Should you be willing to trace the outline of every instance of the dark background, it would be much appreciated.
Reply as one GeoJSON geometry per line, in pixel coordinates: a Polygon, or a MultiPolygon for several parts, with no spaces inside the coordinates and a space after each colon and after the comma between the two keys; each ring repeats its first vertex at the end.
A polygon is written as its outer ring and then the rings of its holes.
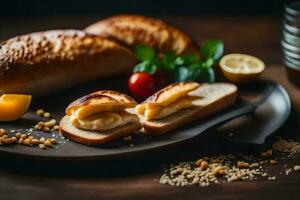
{"type": "Polygon", "coordinates": [[[223,0],[225,1],[217,0],[71,0],[10,0],[1,2],[1,7],[0,17],[5,18],[39,16],[72,16],[76,15],[95,16],[101,16],[119,13],[134,13],[150,15],[206,15],[210,14],[227,15],[281,15],[283,6],[283,5],[292,0],[223,0]]]}

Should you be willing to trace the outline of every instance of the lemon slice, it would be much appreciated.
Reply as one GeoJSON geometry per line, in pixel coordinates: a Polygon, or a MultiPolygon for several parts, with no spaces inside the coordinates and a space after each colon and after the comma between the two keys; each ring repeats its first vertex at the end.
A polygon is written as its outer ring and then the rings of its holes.
{"type": "Polygon", "coordinates": [[[264,62],[257,58],[253,56],[244,54],[229,54],[225,56],[220,60],[219,64],[223,73],[226,78],[235,83],[244,83],[248,82],[253,81],[264,71],[265,67],[265,66],[264,62]]]}
{"type": "Polygon", "coordinates": [[[29,107],[31,102],[31,95],[8,94],[7,94],[3,94],[0,98],[0,121],[10,121],[15,120],[21,117],[25,114],[29,107]]]}

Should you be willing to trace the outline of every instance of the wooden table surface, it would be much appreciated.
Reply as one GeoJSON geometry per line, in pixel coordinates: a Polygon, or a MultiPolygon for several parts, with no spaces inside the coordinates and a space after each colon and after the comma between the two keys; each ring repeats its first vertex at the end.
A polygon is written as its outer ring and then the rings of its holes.
{"type": "MultiPolygon", "coordinates": [[[[300,181],[300,173],[295,173],[290,176],[278,175],[276,181],[268,181],[264,180],[237,182],[201,187],[194,186],[188,187],[175,187],[159,184],[158,180],[163,171],[162,163],[166,163],[174,161],[194,159],[201,155],[223,153],[228,149],[217,139],[204,146],[201,142],[194,142],[177,147],[161,155],[154,157],[131,158],[113,161],[102,168],[102,164],[93,164],[83,163],[77,164],[47,163],[46,161],[18,159],[1,155],[0,176],[0,199],[73,199],[155,199],[214,199],[299,199],[300,181]]],[[[191,35],[199,43],[209,38],[221,38],[225,44],[226,53],[234,52],[247,53],[260,57],[266,62],[267,68],[263,75],[264,79],[274,80],[284,85],[291,97],[293,104],[293,110],[292,115],[287,123],[281,130],[279,134],[288,134],[296,138],[299,134],[300,94],[300,90],[295,87],[287,81],[284,68],[282,64],[282,56],[280,47],[281,27],[282,20],[278,17],[161,17],[174,25],[180,27],[191,35]]],[[[65,18],[23,19],[14,19],[0,20],[0,40],[19,34],[33,31],[57,28],[80,28],[98,19],[94,17],[69,17],[65,18]]],[[[300,155],[284,161],[289,166],[300,163],[300,155]]],[[[283,164],[273,167],[274,174],[279,174],[283,164]]],[[[249,150],[242,149],[239,151],[244,152],[249,150]]]]}

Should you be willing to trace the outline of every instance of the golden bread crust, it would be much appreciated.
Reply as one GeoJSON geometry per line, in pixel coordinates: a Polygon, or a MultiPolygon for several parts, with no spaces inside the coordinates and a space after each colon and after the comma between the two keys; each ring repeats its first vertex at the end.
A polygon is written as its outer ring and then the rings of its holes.
{"type": "Polygon", "coordinates": [[[200,86],[198,83],[194,82],[178,82],[180,83],[175,83],[171,84],[164,88],[163,88],[152,95],[145,100],[142,104],[147,103],[163,103],[167,101],[170,103],[171,103],[177,100],[178,99],[172,99],[172,95],[173,96],[175,92],[182,93],[185,95],[189,92],[195,89],[200,86]]]}
{"type": "Polygon", "coordinates": [[[85,31],[95,34],[104,36],[115,40],[128,46],[132,48],[138,44],[142,44],[150,46],[161,52],[175,51],[177,54],[181,54],[190,53],[199,54],[197,50],[198,48],[196,44],[186,34],[179,30],[173,27],[168,25],[162,21],[154,18],[137,15],[116,15],[97,22],[87,27],[85,31]]]}
{"type": "Polygon", "coordinates": [[[132,67],[136,64],[136,60],[131,51],[127,48],[122,46],[117,43],[102,36],[92,35],[79,30],[50,30],[52,31],[39,32],[18,36],[1,43],[0,48],[0,93],[15,93],[30,94],[34,96],[42,96],[60,90],[72,87],[72,86],[99,78],[115,75],[131,71],[132,67]]]}
{"type": "Polygon", "coordinates": [[[106,90],[100,90],[87,95],[80,98],[74,101],[68,106],[66,110],[66,114],[70,115],[73,109],[76,109],[83,106],[90,105],[97,105],[101,104],[110,105],[122,105],[126,107],[127,108],[133,107],[137,104],[135,100],[129,96],[125,94],[116,91],[106,90]]]}
{"type": "Polygon", "coordinates": [[[99,53],[112,48],[122,49],[125,51],[130,51],[116,43],[101,36],[97,36],[78,30],[50,30],[52,31],[39,32],[18,36],[5,41],[0,44],[0,69],[2,73],[11,69],[11,66],[22,65],[27,65],[31,66],[56,61],[60,61],[73,60],[82,55],[91,55],[99,53]]]}

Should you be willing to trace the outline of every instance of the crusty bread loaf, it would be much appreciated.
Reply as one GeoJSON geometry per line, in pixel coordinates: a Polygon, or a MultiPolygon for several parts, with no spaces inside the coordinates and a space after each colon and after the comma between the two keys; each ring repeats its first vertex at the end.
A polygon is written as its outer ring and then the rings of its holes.
{"type": "Polygon", "coordinates": [[[65,115],[60,122],[60,131],[62,135],[76,142],[89,145],[97,145],[104,144],[111,141],[116,139],[122,137],[132,134],[134,132],[139,131],[142,127],[140,123],[131,123],[124,126],[121,126],[111,130],[102,132],[96,131],[89,131],[77,128],[71,124],[70,120],[68,115],[65,115]]]}
{"type": "Polygon", "coordinates": [[[87,27],[84,31],[91,33],[104,36],[115,40],[132,48],[138,44],[142,44],[150,46],[154,48],[159,52],[164,52],[173,51],[178,54],[193,53],[198,55],[197,46],[186,34],[175,28],[168,25],[160,20],[153,18],[137,15],[116,15],[103,20],[101,20],[87,27]]]}
{"type": "Polygon", "coordinates": [[[88,81],[95,79],[109,76],[119,74],[126,71],[130,71],[137,61],[129,49],[120,45],[113,41],[103,37],[90,34],[76,30],[51,30],[53,31],[38,32],[20,36],[5,41],[0,44],[0,93],[24,93],[33,95],[34,97],[48,94],[54,91],[61,90],[88,81]]]}
{"type": "Polygon", "coordinates": [[[190,108],[184,109],[165,117],[160,119],[152,120],[143,120],[143,126],[146,133],[153,135],[158,135],[166,133],[181,126],[189,123],[196,120],[202,119],[227,107],[234,104],[237,94],[237,88],[235,85],[227,83],[215,83],[213,84],[202,84],[199,88],[194,91],[192,91],[193,95],[197,94],[201,97],[199,100],[195,100],[195,104],[198,105],[190,108]]]}

